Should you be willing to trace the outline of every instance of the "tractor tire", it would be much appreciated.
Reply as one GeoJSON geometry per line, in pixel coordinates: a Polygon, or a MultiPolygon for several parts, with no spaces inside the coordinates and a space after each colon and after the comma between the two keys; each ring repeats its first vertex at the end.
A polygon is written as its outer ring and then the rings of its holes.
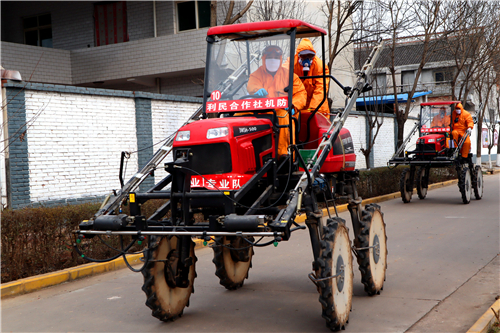
{"type": "Polygon", "coordinates": [[[324,235],[320,242],[320,254],[317,262],[319,265],[316,275],[319,279],[327,278],[336,275],[340,274],[340,277],[332,278],[317,282],[318,291],[320,292],[319,301],[322,306],[322,316],[326,321],[326,326],[333,331],[343,330],[348,322],[349,316],[352,306],[353,284],[353,270],[351,246],[348,230],[343,219],[335,217],[328,224],[324,229],[324,235]]]}
{"type": "Polygon", "coordinates": [[[159,237],[151,236],[149,244],[159,243],[153,249],[146,251],[145,255],[149,261],[142,273],[144,277],[144,283],[142,289],[146,294],[147,297],[146,304],[152,311],[153,316],[163,321],[172,321],[182,316],[184,308],[189,305],[189,300],[191,293],[194,293],[194,280],[196,277],[195,264],[197,259],[194,253],[194,242],[190,240],[191,244],[190,249],[190,257],[193,258],[193,263],[190,267],[188,275],[189,284],[187,288],[177,287],[171,287],[167,281],[165,266],[166,264],[175,271],[178,259],[174,256],[178,238],[175,236],[159,237]],[[167,257],[174,258],[167,261],[167,257]]]}
{"type": "Polygon", "coordinates": [[[360,221],[360,231],[355,242],[355,246],[361,250],[356,250],[357,260],[361,274],[361,280],[364,286],[364,290],[371,296],[378,294],[383,290],[383,285],[386,277],[387,261],[387,244],[386,227],[380,207],[375,204],[370,204],[365,206],[365,210],[362,211],[362,218],[360,221]]]}
{"type": "Polygon", "coordinates": [[[410,169],[405,169],[402,173],[400,179],[400,190],[402,201],[405,203],[409,203],[411,200],[412,195],[413,191],[413,184],[409,184],[410,182],[410,169]]]}
{"type": "MultiPolygon", "coordinates": [[[[249,270],[252,266],[252,259],[254,252],[253,247],[239,237],[233,237],[230,239],[225,236],[223,237],[216,237],[214,247],[213,245],[214,257],[213,262],[216,267],[215,275],[219,278],[220,284],[229,290],[235,290],[240,288],[244,285],[244,280],[248,278],[248,274],[249,270]],[[241,248],[243,250],[233,250],[241,248]]],[[[255,238],[251,237],[246,238],[253,242],[255,238]]]]}
{"type": "Polygon", "coordinates": [[[424,185],[426,169],[425,167],[420,167],[417,172],[417,192],[419,199],[423,200],[426,196],[427,192],[427,186],[425,183],[424,185]]]}
{"type": "Polygon", "coordinates": [[[472,184],[476,200],[481,200],[481,199],[483,195],[483,176],[481,166],[475,166],[474,173],[474,178],[472,184]]]}
{"type": "Polygon", "coordinates": [[[471,175],[470,169],[468,167],[464,166],[460,172],[458,185],[461,193],[462,200],[464,204],[469,204],[471,199],[472,186],[471,175]]]}

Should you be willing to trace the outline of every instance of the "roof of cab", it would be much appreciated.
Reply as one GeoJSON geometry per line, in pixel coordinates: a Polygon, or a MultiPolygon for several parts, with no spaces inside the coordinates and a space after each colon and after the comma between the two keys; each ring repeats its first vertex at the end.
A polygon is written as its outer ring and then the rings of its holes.
{"type": "Polygon", "coordinates": [[[425,102],[420,104],[421,106],[438,105],[449,105],[458,103],[462,103],[459,101],[433,101],[431,102],[425,102]]]}
{"type": "Polygon", "coordinates": [[[246,23],[218,26],[212,27],[208,29],[207,36],[216,35],[230,35],[249,36],[269,32],[278,32],[282,31],[284,33],[292,28],[297,28],[297,33],[301,35],[306,34],[309,36],[319,36],[322,34],[326,35],[326,31],[323,29],[300,20],[290,19],[286,20],[282,20],[246,23]]]}

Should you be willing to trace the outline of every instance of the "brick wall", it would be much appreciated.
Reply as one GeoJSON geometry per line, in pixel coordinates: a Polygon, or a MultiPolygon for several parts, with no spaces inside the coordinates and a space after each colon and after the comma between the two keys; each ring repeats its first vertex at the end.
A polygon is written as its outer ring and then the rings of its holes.
{"type": "Polygon", "coordinates": [[[373,158],[375,166],[383,166],[387,165],[387,161],[391,158],[395,151],[395,146],[394,142],[395,138],[394,126],[395,118],[393,117],[384,117],[384,121],[380,129],[374,144],[374,156],[373,158]]]}
{"type": "Polygon", "coordinates": [[[206,50],[205,39],[207,28],[194,31],[184,32],[182,39],[175,35],[171,35],[104,46],[97,48],[75,50],[71,53],[73,84],[85,83],[156,74],[189,70],[202,70],[205,66],[206,50]],[[140,63],[136,59],[141,59],[140,63]]]}
{"type": "Polygon", "coordinates": [[[22,18],[37,15],[50,13],[51,15],[53,38],[53,47],[60,49],[70,50],[90,47],[94,47],[94,38],[93,3],[85,1],[66,1],[63,6],[56,2],[20,1],[3,1],[1,5],[2,7],[2,41],[24,44],[24,39],[22,22],[22,18]],[[19,14],[14,16],[12,13],[19,14]]]}
{"type": "Polygon", "coordinates": [[[199,74],[194,74],[161,79],[161,92],[167,94],[186,96],[192,96],[203,97],[203,91],[204,73],[199,74]]]}
{"type": "MultiPolygon", "coordinates": [[[[28,139],[30,198],[32,202],[49,201],[87,197],[97,197],[107,194],[112,189],[120,189],[118,174],[121,151],[137,151],[134,99],[106,96],[97,96],[56,92],[27,90],[26,95],[26,119],[33,120],[27,134],[28,139]]],[[[126,176],[130,177],[137,169],[137,154],[134,154],[128,162],[126,176]]]]}
{"type": "Polygon", "coordinates": [[[6,69],[19,71],[24,81],[53,83],[64,84],[72,84],[71,75],[71,66],[70,51],[32,46],[14,43],[2,42],[1,53],[1,60],[2,66],[6,69]]]}
{"type": "MultiPolygon", "coordinates": [[[[90,201],[108,194],[111,190],[120,188],[119,171],[121,152],[126,151],[132,153],[126,163],[125,181],[131,178],[152,156],[156,149],[152,144],[164,139],[163,135],[173,132],[202,104],[200,99],[188,97],[66,86],[43,84],[15,83],[10,81],[5,84],[7,94],[9,119],[8,128],[10,137],[9,143],[9,157],[6,161],[7,185],[10,198],[10,207],[17,208],[36,203],[55,204],[90,201]]],[[[144,191],[154,184],[153,179],[148,180],[139,190],[144,191]]]]}
{"type": "Polygon", "coordinates": [[[29,173],[28,154],[27,150],[28,144],[28,138],[26,134],[26,124],[25,93],[23,89],[19,88],[8,90],[6,95],[7,99],[7,116],[9,120],[8,127],[8,134],[7,147],[8,155],[6,155],[6,179],[11,180],[7,182],[7,192],[10,194],[8,202],[9,206],[20,206],[29,204],[30,200],[29,185],[29,173]]]}
{"type": "MultiPolygon", "coordinates": [[[[155,153],[164,143],[164,139],[176,132],[185,122],[201,105],[201,103],[196,103],[178,102],[153,100],[151,105],[152,113],[152,128],[154,148],[155,153]]],[[[155,171],[155,182],[161,181],[168,173],[162,168],[160,168],[155,171]]],[[[170,155],[162,162],[161,167],[166,162],[172,161],[172,155],[170,155]]]]}
{"type": "Polygon", "coordinates": [[[127,19],[128,23],[127,28],[129,36],[129,40],[131,41],[154,37],[154,26],[153,3],[150,1],[143,1],[139,2],[135,1],[127,1],[127,19]]]}
{"type": "Polygon", "coordinates": [[[156,7],[157,29],[157,37],[174,34],[174,1],[156,1],[156,7]]]}
{"type": "Polygon", "coordinates": [[[353,115],[349,116],[344,125],[350,132],[353,140],[354,148],[356,156],[356,168],[361,169],[366,168],[365,158],[360,149],[362,148],[366,148],[366,124],[364,116],[360,115],[353,115]]]}

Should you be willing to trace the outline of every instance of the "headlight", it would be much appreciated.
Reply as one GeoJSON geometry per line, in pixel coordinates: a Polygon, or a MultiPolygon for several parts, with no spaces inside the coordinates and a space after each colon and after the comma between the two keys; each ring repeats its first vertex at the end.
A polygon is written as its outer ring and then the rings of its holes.
{"type": "Polygon", "coordinates": [[[190,138],[190,131],[179,131],[177,134],[176,139],[174,140],[179,141],[188,141],[190,138]]]}
{"type": "Polygon", "coordinates": [[[435,142],[435,139],[429,139],[428,142],[430,143],[435,142]]]}
{"type": "Polygon", "coordinates": [[[218,128],[213,128],[208,130],[207,133],[207,139],[210,139],[223,137],[228,135],[229,133],[228,127],[222,127],[218,128]]]}

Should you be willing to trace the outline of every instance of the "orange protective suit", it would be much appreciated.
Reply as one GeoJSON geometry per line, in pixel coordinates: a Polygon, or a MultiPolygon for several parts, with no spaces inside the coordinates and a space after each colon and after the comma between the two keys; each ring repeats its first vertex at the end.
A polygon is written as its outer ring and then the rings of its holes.
{"type": "Polygon", "coordinates": [[[443,116],[442,116],[439,114],[433,118],[431,125],[432,128],[437,127],[445,127],[450,126],[450,116],[446,114],[443,116]]]}
{"type": "MultiPolygon", "coordinates": [[[[452,116],[452,133],[453,139],[457,145],[465,134],[468,128],[473,129],[474,125],[472,117],[469,112],[464,109],[461,103],[457,103],[456,109],[461,109],[461,113],[459,116],[454,109],[452,116]]],[[[461,152],[462,157],[466,158],[468,156],[471,146],[471,141],[469,136],[465,141],[462,147],[461,152]]]]}
{"type": "MultiPolygon", "coordinates": [[[[287,87],[289,82],[289,70],[282,66],[282,55],[280,58],[280,65],[274,76],[267,71],[265,63],[266,56],[265,53],[262,57],[263,63],[257,70],[250,74],[247,86],[247,91],[251,94],[253,94],[263,87],[268,93],[267,97],[287,97],[288,93],[283,90],[287,87]]],[[[295,110],[300,110],[305,107],[307,98],[307,93],[301,81],[298,76],[294,74],[293,83],[293,99],[292,103],[295,110]]],[[[290,135],[288,129],[284,128],[280,129],[278,148],[278,155],[280,156],[287,153],[287,149],[290,142],[290,135]]],[[[276,109],[276,113],[278,117],[278,123],[281,125],[289,125],[288,111],[281,109],[276,109]]],[[[295,136],[293,141],[293,145],[295,142],[295,136]]],[[[290,111],[292,106],[289,106],[290,111]]]]}
{"type": "MultiPolygon", "coordinates": [[[[317,78],[313,79],[301,79],[307,92],[307,103],[303,111],[313,112],[322,101],[324,96],[324,87],[322,78],[317,78]]],[[[305,50],[308,50],[316,53],[312,43],[309,39],[305,38],[298,45],[294,59],[294,73],[301,77],[304,76],[303,68],[299,61],[299,53],[305,50]]],[[[323,61],[317,56],[314,57],[311,63],[310,69],[307,75],[310,76],[314,76],[323,75],[323,61]]],[[[328,99],[325,99],[318,112],[324,114],[328,120],[329,114],[328,99]]],[[[328,94],[329,83],[330,79],[326,78],[326,90],[328,94]]],[[[325,66],[326,75],[329,75],[329,71],[328,66],[325,66]]],[[[285,63],[285,67],[289,66],[285,63]]]]}

